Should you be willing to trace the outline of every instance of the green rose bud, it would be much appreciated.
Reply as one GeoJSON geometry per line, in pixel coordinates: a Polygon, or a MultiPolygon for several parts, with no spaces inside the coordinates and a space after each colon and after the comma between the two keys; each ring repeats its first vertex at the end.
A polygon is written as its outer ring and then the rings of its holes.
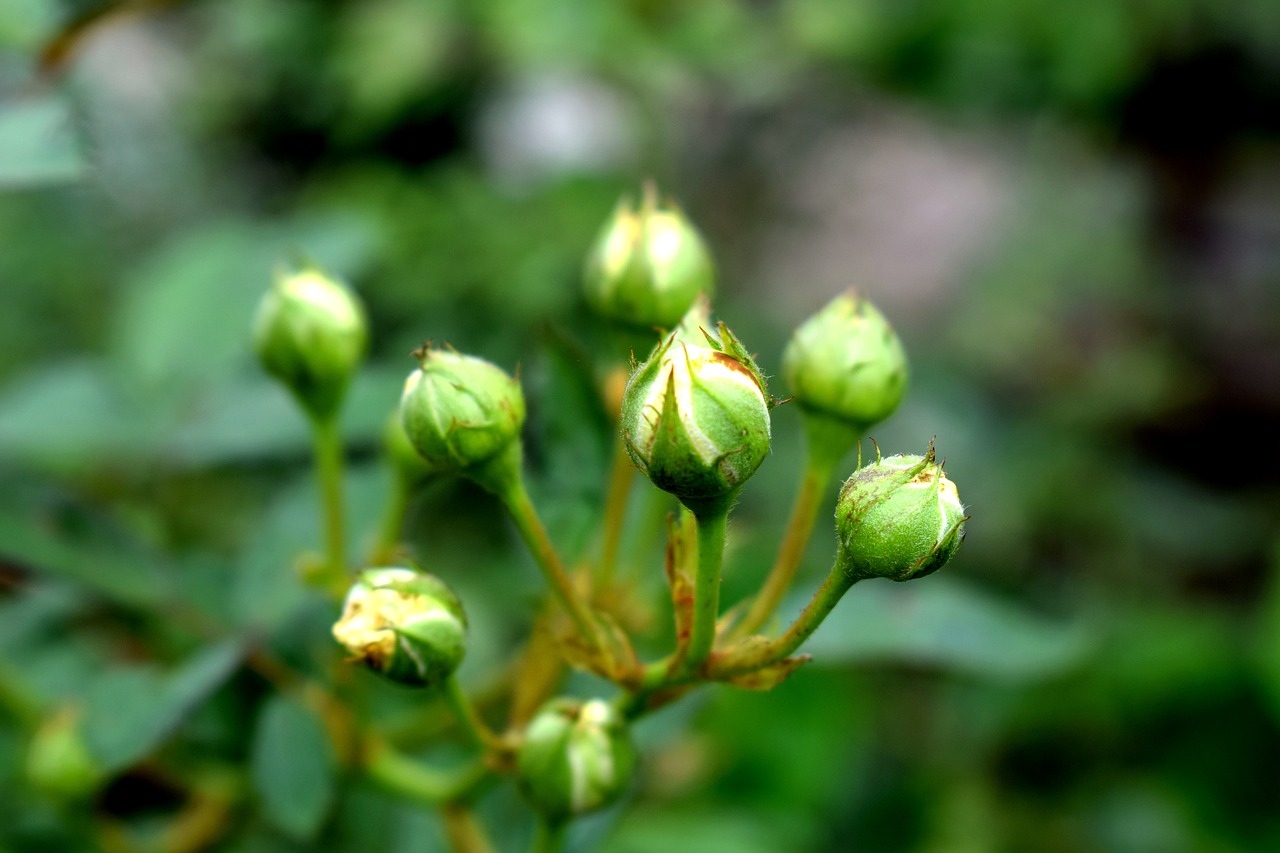
{"type": "Polygon", "coordinates": [[[528,725],[517,758],[517,773],[521,790],[534,807],[551,821],[560,821],[608,806],[620,797],[628,785],[635,766],[636,754],[625,720],[610,703],[597,699],[583,701],[562,698],[553,700],[543,707],[528,725]]]}
{"type": "Polygon", "coordinates": [[[783,373],[795,400],[807,413],[824,415],[853,427],[857,435],[865,434],[866,429],[890,416],[898,407],[905,393],[907,374],[905,354],[897,336],[883,316],[870,302],[850,292],[836,298],[795,330],[784,352],[783,373]]]}
{"type": "Polygon", "coordinates": [[[668,328],[677,323],[699,294],[712,292],[714,285],[714,269],[708,249],[697,231],[673,202],[660,203],[653,185],[648,184],[638,211],[626,198],[620,203],[600,233],[589,253],[584,277],[586,298],[591,307],[602,315],[632,326],[668,328]]]}
{"type": "Polygon", "coordinates": [[[656,486],[673,494],[692,509],[726,504],[754,473],[770,450],[770,402],[763,377],[749,354],[722,322],[718,339],[702,331],[702,345],[690,342],[687,325],[667,336],[646,362],[634,370],[624,393],[621,424],[624,440],[631,458],[656,486]]]}
{"type": "Polygon", "coordinates": [[[520,434],[526,414],[524,397],[518,381],[490,362],[448,350],[425,347],[417,353],[421,365],[407,377],[401,401],[401,419],[408,439],[428,466],[438,471],[472,476],[497,460],[507,458],[512,448],[519,449],[520,434]]]}
{"type": "Polygon", "coordinates": [[[367,323],[361,303],[350,289],[315,268],[306,268],[296,271],[277,274],[273,284],[259,304],[253,334],[256,351],[265,370],[288,387],[309,414],[317,418],[328,418],[336,412],[365,352],[367,340],[367,323]]]}
{"type": "Polygon", "coordinates": [[[859,468],[844,484],[838,501],[836,516],[840,547],[838,559],[842,569],[852,581],[876,576],[901,581],[923,576],[938,570],[953,557],[963,540],[966,517],[955,486],[936,463],[932,444],[925,456],[895,455],[859,468]]]}
{"type": "Polygon", "coordinates": [[[441,683],[456,670],[464,657],[467,623],[461,604],[452,591],[434,576],[405,568],[378,568],[363,571],[348,593],[341,618],[333,627],[333,636],[357,661],[395,681],[412,686],[431,687],[441,683]]]}

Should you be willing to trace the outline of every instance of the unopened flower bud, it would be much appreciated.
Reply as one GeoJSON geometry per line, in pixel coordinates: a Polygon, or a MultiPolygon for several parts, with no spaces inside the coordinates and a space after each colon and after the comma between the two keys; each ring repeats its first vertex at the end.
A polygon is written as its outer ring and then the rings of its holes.
{"type": "Polygon", "coordinates": [[[702,345],[692,343],[679,329],[667,336],[646,362],[635,369],[624,392],[621,427],[630,457],[656,486],[673,494],[692,509],[719,504],[730,499],[759,466],[770,450],[770,404],[763,378],[753,359],[722,322],[718,339],[702,331],[702,345]]]}
{"type": "Polygon", "coordinates": [[[632,326],[669,328],[679,320],[700,293],[711,293],[714,286],[714,271],[711,258],[703,239],[677,206],[670,202],[661,203],[653,186],[648,184],[638,210],[625,198],[618,206],[598,236],[588,256],[584,278],[586,298],[594,310],[607,317],[632,326]]]}
{"type": "Polygon", "coordinates": [[[431,687],[440,684],[458,668],[465,654],[467,624],[461,603],[443,582],[431,575],[404,568],[379,568],[363,571],[348,593],[342,615],[332,630],[335,639],[346,648],[354,659],[394,681],[413,686],[431,687]]]}
{"type": "Polygon", "coordinates": [[[33,788],[54,797],[74,799],[90,794],[106,779],[105,769],[90,751],[85,741],[82,714],[74,708],[67,707],[58,711],[43,721],[37,729],[30,744],[26,762],[27,779],[33,788]]]}
{"type": "Polygon", "coordinates": [[[782,371],[795,400],[807,413],[824,415],[851,426],[860,435],[871,426],[887,418],[897,409],[905,393],[907,374],[905,354],[897,335],[882,314],[868,301],[850,292],[837,297],[795,330],[784,352],[782,371]]]}
{"type": "Polygon", "coordinates": [[[614,803],[626,789],[634,769],[636,753],[624,718],[611,704],[599,699],[584,701],[562,698],[549,701],[528,725],[517,759],[517,773],[521,790],[534,807],[548,819],[558,821],[600,809],[614,803]]]}
{"type": "Polygon", "coordinates": [[[965,513],[955,486],[936,462],[932,445],[924,456],[896,455],[859,468],[843,485],[837,506],[836,519],[840,543],[838,560],[848,577],[854,580],[875,577],[902,581],[930,574],[943,566],[954,556],[964,537],[965,513]]]}
{"type": "Polygon", "coordinates": [[[259,304],[253,332],[256,351],[265,370],[284,384],[312,417],[330,417],[336,412],[365,352],[367,340],[367,322],[360,301],[349,288],[313,267],[277,274],[273,284],[259,304]]]}
{"type": "Polygon", "coordinates": [[[449,350],[426,347],[419,351],[420,366],[407,377],[401,401],[401,416],[406,435],[426,464],[437,471],[469,475],[518,444],[526,412],[524,398],[518,381],[490,362],[449,350]]]}

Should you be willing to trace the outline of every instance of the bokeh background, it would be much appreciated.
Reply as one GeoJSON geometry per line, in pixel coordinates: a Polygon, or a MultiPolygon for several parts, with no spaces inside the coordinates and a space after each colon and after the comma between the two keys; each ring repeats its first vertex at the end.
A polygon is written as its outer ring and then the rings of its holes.
{"type": "MultiPolygon", "coordinates": [[[[886,451],[920,452],[933,436],[973,515],[965,548],[945,572],[913,585],[860,584],[811,642],[814,662],[770,694],[713,689],[640,725],[646,760],[631,798],[574,830],[572,848],[620,851],[1252,851],[1280,849],[1280,464],[1280,6],[1270,0],[846,0],[568,2],[564,0],[202,0],[102,4],[79,0],[3,0],[0,20],[0,851],[416,851],[442,849],[431,813],[382,795],[335,759],[317,722],[242,664],[247,647],[265,647],[304,673],[324,668],[333,606],[297,586],[289,567],[318,538],[305,421],[254,364],[247,340],[252,309],[280,259],[305,255],[348,278],[365,298],[374,325],[373,352],[350,397],[343,426],[352,456],[348,495],[359,542],[375,527],[388,481],[377,444],[414,346],[431,337],[521,371],[529,396],[532,485],[557,540],[571,557],[590,552],[610,453],[607,419],[582,379],[595,335],[579,294],[582,256],[618,197],[653,176],[705,231],[721,270],[717,310],[773,374],[791,327],[843,289],[856,286],[894,321],[913,361],[909,401],[873,434],[886,451]],[[86,743],[97,771],[75,772],[73,741],[86,743]]],[[[414,553],[462,593],[476,634],[463,681],[483,685],[528,628],[539,579],[492,499],[463,483],[431,483],[409,507],[414,553]]],[[[797,412],[776,410],[775,451],[747,490],[731,531],[726,600],[747,596],[768,568],[803,457],[797,412]]],[[[409,739],[440,723],[398,693],[358,680],[365,712],[409,739]]],[[[482,804],[499,849],[522,849],[531,827],[508,785],[482,804]]],[[[659,652],[663,628],[656,544],[637,533],[631,547],[659,652]]],[[[834,535],[823,526],[809,551],[791,614],[826,570],[834,535]]]]}

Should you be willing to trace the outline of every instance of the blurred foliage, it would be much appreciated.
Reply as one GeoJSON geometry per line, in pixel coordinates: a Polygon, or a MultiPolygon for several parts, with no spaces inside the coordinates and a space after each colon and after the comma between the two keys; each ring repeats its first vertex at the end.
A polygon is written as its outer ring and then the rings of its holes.
{"type": "MultiPolygon", "coordinates": [[[[629,803],[573,827],[570,848],[627,851],[1248,851],[1280,848],[1270,777],[1280,757],[1280,496],[1269,451],[1280,416],[1280,206],[1240,190],[1256,175],[1274,191],[1280,164],[1280,5],[1265,0],[1048,3],[981,0],[570,3],[563,0],[230,0],[165,3],[8,0],[0,5],[0,791],[0,849],[15,851],[416,851],[443,847],[443,829],[431,815],[342,772],[341,737],[289,679],[327,679],[341,657],[327,636],[333,607],[297,584],[291,567],[319,538],[305,420],[252,363],[247,333],[253,307],[278,262],[301,253],[354,282],[371,309],[375,350],[344,411],[354,548],[372,541],[389,480],[374,449],[415,345],[434,337],[521,371],[531,404],[532,487],[568,557],[592,547],[613,437],[588,387],[587,352],[605,349],[577,297],[582,255],[619,194],[655,174],[705,227],[725,271],[720,310],[775,373],[787,323],[818,307],[793,281],[762,281],[790,176],[810,149],[779,146],[905,110],[951,132],[975,132],[1011,163],[1007,211],[969,261],[950,269],[934,304],[897,318],[915,369],[909,404],[875,436],[887,450],[921,450],[933,434],[974,514],[968,544],[944,576],[906,587],[861,584],[813,640],[814,663],[770,694],[710,690],[642,725],[643,778],[629,803]]],[[[409,507],[415,554],[467,601],[476,641],[461,674],[470,686],[493,680],[528,627],[540,584],[489,497],[464,483],[433,483],[409,507]]],[[[775,416],[775,452],[747,491],[731,532],[727,603],[746,597],[766,571],[799,473],[799,420],[783,407],[775,416]]],[[[348,670],[340,688],[409,751],[451,760],[433,741],[448,715],[348,670]]],[[[508,785],[480,802],[499,849],[520,849],[533,829],[508,785]]],[[[633,535],[626,543],[661,625],[659,543],[633,535]]],[[[810,549],[804,576],[816,583],[833,540],[824,530],[810,549]]],[[[878,300],[893,282],[854,283],[878,300]]]]}

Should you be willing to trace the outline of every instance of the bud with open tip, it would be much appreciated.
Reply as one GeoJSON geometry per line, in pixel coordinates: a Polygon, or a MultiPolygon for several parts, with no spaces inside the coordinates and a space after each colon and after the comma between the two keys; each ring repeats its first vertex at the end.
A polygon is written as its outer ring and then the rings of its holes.
{"type": "Polygon", "coordinates": [[[376,568],[362,572],[347,596],[341,618],[333,627],[333,636],[357,661],[392,680],[411,686],[429,687],[439,685],[456,670],[465,655],[467,622],[460,602],[443,582],[431,575],[406,568],[376,568]]]}

